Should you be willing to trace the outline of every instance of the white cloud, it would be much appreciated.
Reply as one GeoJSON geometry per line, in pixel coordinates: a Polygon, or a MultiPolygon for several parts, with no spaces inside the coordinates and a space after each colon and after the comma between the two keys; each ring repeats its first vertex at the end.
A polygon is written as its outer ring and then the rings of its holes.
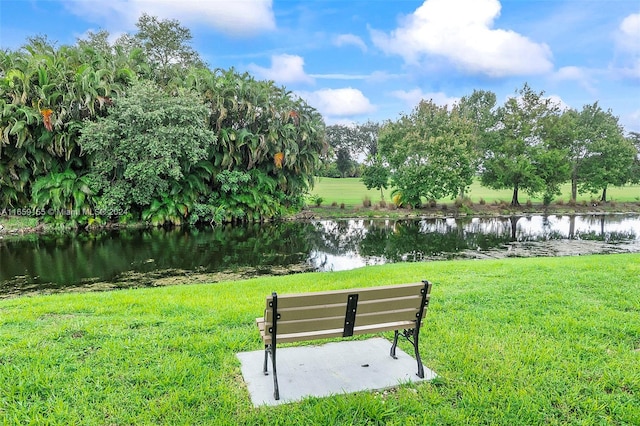
{"type": "Polygon", "coordinates": [[[352,45],[360,48],[363,52],[367,52],[367,47],[364,41],[360,37],[353,34],[342,34],[335,37],[333,41],[334,45],[339,47],[347,45],[352,45]]]}
{"type": "Polygon", "coordinates": [[[118,0],[98,1],[64,0],[65,7],[75,14],[88,20],[120,30],[133,28],[142,12],[163,19],[178,19],[182,25],[194,24],[204,24],[230,36],[250,36],[266,31],[270,31],[276,28],[275,19],[272,7],[272,0],[236,0],[232,1],[168,0],[118,0]]]}
{"type": "Polygon", "coordinates": [[[616,45],[620,53],[616,65],[621,75],[625,78],[629,78],[635,80],[640,78],[640,13],[636,13],[625,17],[619,26],[615,35],[616,45]]]}
{"type": "Polygon", "coordinates": [[[437,105],[443,106],[447,105],[450,107],[456,103],[459,102],[460,98],[452,97],[447,96],[444,92],[423,92],[418,87],[409,91],[401,90],[397,90],[390,93],[392,96],[402,100],[411,108],[415,107],[422,100],[432,100],[437,105]]]}
{"type": "Polygon", "coordinates": [[[273,55],[271,58],[271,68],[266,68],[253,64],[249,65],[249,69],[257,75],[262,78],[275,81],[282,84],[293,83],[314,83],[313,78],[305,73],[304,68],[304,60],[301,56],[283,54],[281,55],[273,55]]]}
{"type": "Polygon", "coordinates": [[[388,34],[375,30],[370,30],[373,43],[386,53],[400,55],[408,64],[418,64],[420,60],[432,55],[446,58],[464,71],[485,74],[492,77],[546,73],[552,69],[551,52],[547,44],[537,43],[511,30],[493,29],[493,21],[499,16],[501,7],[499,0],[427,0],[415,12],[404,19],[398,28],[388,34]]]}
{"type": "Polygon", "coordinates": [[[361,115],[371,113],[376,109],[364,95],[360,90],[349,87],[350,88],[330,89],[323,89],[311,92],[297,92],[297,95],[306,100],[309,105],[315,108],[322,114],[329,117],[344,117],[361,115]]]}
{"type": "Polygon", "coordinates": [[[640,53],[640,12],[635,14],[632,14],[624,18],[619,27],[616,36],[616,41],[619,47],[624,50],[637,53],[640,53]]]}
{"type": "Polygon", "coordinates": [[[575,80],[579,81],[585,78],[585,73],[581,68],[574,66],[568,66],[560,68],[555,74],[554,78],[558,80],[575,80]]]}
{"type": "Polygon", "coordinates": [[[591,93],[596,93],[596,90],[593,85],[594,81],[592,77],[590,76],[590,72],[586,69],[574,66],[566,66],[559,69],[553,74],[552,79],[558,81],[575,81],[583,88],[591,93]]]}

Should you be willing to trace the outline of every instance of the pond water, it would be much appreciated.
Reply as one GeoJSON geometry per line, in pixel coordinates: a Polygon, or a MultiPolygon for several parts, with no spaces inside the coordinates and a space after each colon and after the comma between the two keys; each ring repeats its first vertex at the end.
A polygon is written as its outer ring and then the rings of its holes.
{"type": "Polygon", "coordinates": [[[548,256],[605,253],[640,252],[640,214],[617,214],[612,215],[558,216],[523,216],[488,218],[454,218],[395,220],[351,219],[222,226],[204,229],[177,229],[115,230],[54,235],[0,236],[0,298],[23,294],[75,290],[92,290],[205,282],[308,271],[342,270],[383,263],[445,259],[517,256],[548,256]]]}

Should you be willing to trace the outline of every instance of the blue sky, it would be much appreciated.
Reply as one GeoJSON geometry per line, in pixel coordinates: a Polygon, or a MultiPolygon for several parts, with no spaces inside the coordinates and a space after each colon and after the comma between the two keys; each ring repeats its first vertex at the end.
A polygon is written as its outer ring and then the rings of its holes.
{"type": "Polygon", "coordinates": [[[177,19],[192,31],[194,47],[212,68],[230,68],[248,72],[261,79],[270,79],[301,96],[322,113],[327,124],[387,120],[411,111],[420,99],[430,99],[439,104],[451,104],[476,89],[492,90],[501,104],[526,82],[536,91],[543,91],[563,106],[581,109],[583,105],[598,101],[602,107],[613,111],[627,131],[640,131],[640,0],[634,0],[330,0],[208,0],[0,0],[0,48],[18,49],[29,36],[45,35],[59,44],[70,44],[90,31],[105,29],[115,38],[125,32],[134,32],[136,19],[144,12],[162,18],[177,19]]]}

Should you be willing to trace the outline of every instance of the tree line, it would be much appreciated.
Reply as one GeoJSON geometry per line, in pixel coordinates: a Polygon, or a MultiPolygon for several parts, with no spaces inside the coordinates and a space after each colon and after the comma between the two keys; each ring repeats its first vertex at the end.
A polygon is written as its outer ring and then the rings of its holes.
{"type": "Polygon", "coordinates": [[[58,46],[43,36],[32,37],[21,49],[0,51],[0,206],[15,212],[35,211],[43,213],[47,220],[73,222],[79,225],[99,225],[111,221],[146,221],[153,224],[265,220],[301,208],[326,147],[324,122],[320,114],[303,100],[270,81],[258,81],[248,74],[233,70],[209,69],[190,45],[191,33],[174,20],[162,20],[144,14],[137,22],[137,33],[124,35],[112,43],[106,31],[93,33],[71,45],[58,46]]]}
{"type": "Polygon", "coordinates": [[[607,202],[607,187],[640,182],[640,134],[632,131],[627,135],[611,110],[605,110],[596,102],[579,109],[562,109],[542,92],[536,92],[527,83],[501,105],[497,105],[495,93],[478,89],[450,107],[437,105],[431,101],[422,100],[411,113],[401,115],[398,120],[354,126],[335,125],[327,127],[327,135],[334,156],[331,160],[342,178],[354,170],[354,157],[365,157],[364,165],[359,172],[368,189],[394,187],[393,194],[398,204],[420,207],[424,200],[464,197],[474,178],[479,177],[482,185],[490,188],[512,190],[511,206],[520,206],[519,196],[523,191],[531,196],[542,195],[544,204],[548,205],[560,192],[561,184],[571,182],[571,202],[575,203],[578,193],[599,193],[601,201],[607,202]]]}

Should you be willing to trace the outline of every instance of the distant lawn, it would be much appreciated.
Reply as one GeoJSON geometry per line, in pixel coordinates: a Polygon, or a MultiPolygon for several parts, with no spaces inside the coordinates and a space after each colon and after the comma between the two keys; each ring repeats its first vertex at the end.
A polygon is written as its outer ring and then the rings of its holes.
{"type": "Polygon", "coordinates": [[[350,271],[300,274],[203,285],[188,285],[160,288],[0,299],[0,424],[95,425],[127,424],[278,425],[636,425],[640,424],[640,254],[408,263],[368,267],[350,271]],[[273,291],[284,293],[413,282],[426,278],[434,282],[432,296],[419,346],[425,364],[440,376],[434,382],[400,386],[388,393],[370,392],[311,399],[276,407],[253,408],[241,375],[237,352],[263,349],[254,319],[263,314],[265,296],[273,291]]]}
{"type": "MultiPolygon", "coordinates": [[[[375,189],[368,190],[359,178],[336,178],[318,177],[314,187],[310,192],[323,198],[323,205],[329,205],[334,202],[338,204],[344,203],[347,206],[351,207],[357,205],[361,205],[366,196],[373,202],[378,202],[381,198],[381,192],[375,189]]],[[[389,201],[391,198],[391,189],[383,190],[385,200],[389,201]]]]}
{"type": "MultiPolygon", "coordinates": [[[[323,198],[323,205],[327,206],[334,202],[351,207],[361,205],[366,196],[375,204],[381,200],[380,190],[367,190],[360,178],[331,178],[321,177],[316,179],[316,185],[310,192],[323,198]]],[[[481,186],[477,180],[470,187],[469,196],[474,203],[478,203],[483,198],[488,204],[497,201],[503,201],[510,203],[512,196],[512,190],[494,190],[481,186]]],[[[629,202],[640,201],[640,184],[635,186],[615,187],[609,188],[607,192],[607,199],[618,202],[629,202]]],[[[555,199],[567,202],[570,198],[571,188],[569,183],[562,186],[562,195],[555,199]]],[[[519,199],[523,205],[529,198],[534,203],[542,203],[542,197],[531,198],[524,192],[520,192],[519,199]]],[[[601,194],[578,194],[578,202],[589,201],[593,198],[598,199],[601,194]]],[[[391,201],[391,189],[386,189],[383,194],[386,201],[391,201]]],[[[450,198],[436,200],[440,203],[453,203],[450,198]]]]}

